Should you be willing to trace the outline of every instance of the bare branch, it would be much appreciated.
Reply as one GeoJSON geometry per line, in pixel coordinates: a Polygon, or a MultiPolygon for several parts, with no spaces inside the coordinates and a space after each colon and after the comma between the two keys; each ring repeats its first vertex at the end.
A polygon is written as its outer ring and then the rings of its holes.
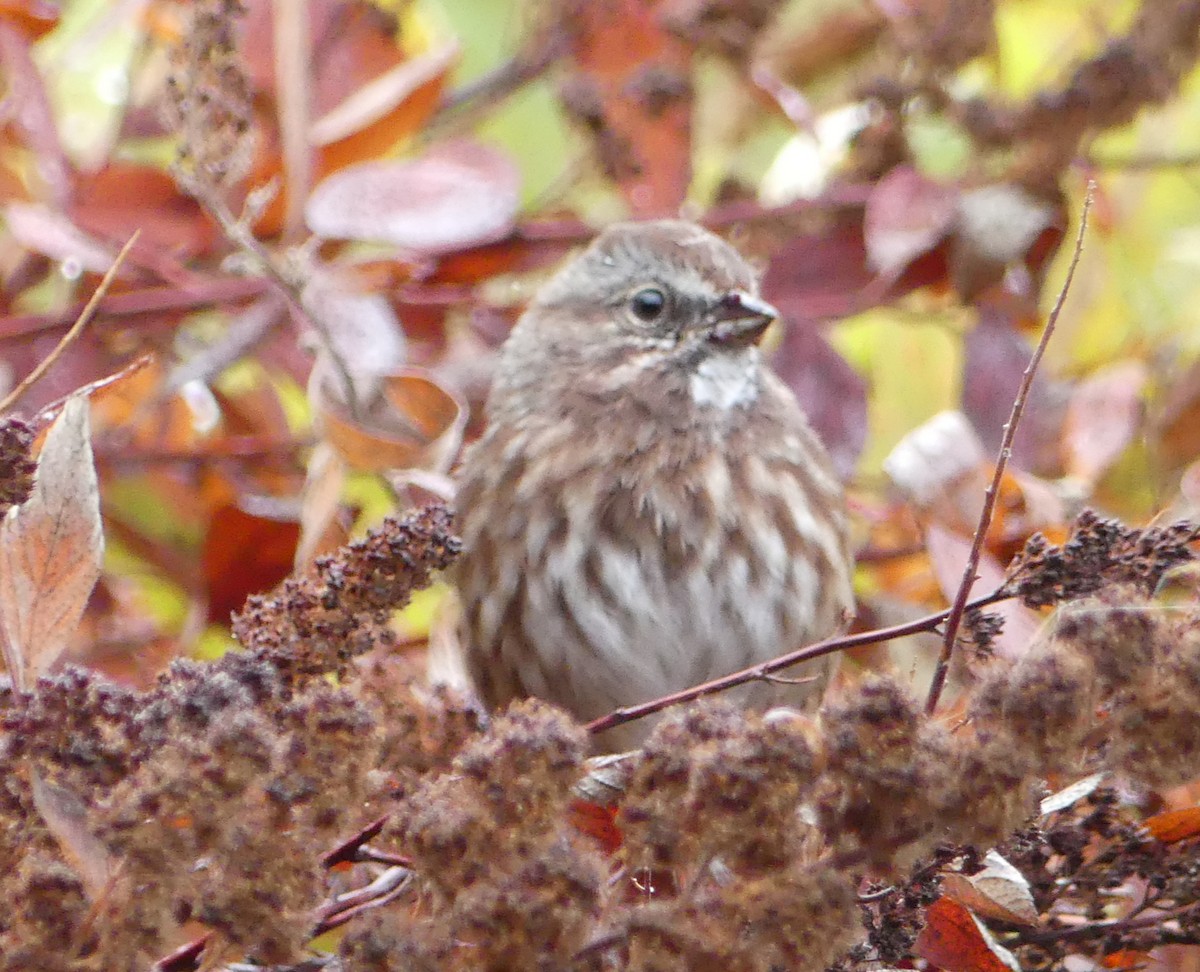
{"type": "Polygon", "coordinates": [[[993,476],[985,494],[985,499],[961,581],[947,619],[942,648],[935,670],[925,708],[927,715],[935,711],[944,687],[958,632],[967,607],[970,590],[974,583],[987,532],[990,526],[1003,475],[1011,455],[1013,443],[1037,369],[1054,331],[1080,259],[1095,183],[1090,182],[1085,196],[1073,252],[1066,276],[1042,334],[1022,378],[1008,421],[1005,425],[993,476]]]}
{"type": "MultiPolygon", "coordinates": [[[[774,673],[804,662],[849,649],[882,642],[909,635],[936,630],[950,616],[949,609],[911,621],[871,631],[829,639],[802,648],[769,661],[693,687],[637,705],[615,710],[587,724],[588,733],[596,734],[704,696],[718,693],[749,682],[765,680],[774,673]]],[[[1012,597],[999,589],[969,603],[967,607],[984,607],[1012,597]]]]}

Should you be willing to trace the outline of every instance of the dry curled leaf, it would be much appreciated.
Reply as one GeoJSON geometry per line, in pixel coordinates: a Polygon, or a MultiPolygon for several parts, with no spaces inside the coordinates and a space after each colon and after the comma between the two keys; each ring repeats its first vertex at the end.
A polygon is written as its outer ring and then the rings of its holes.
{"type": "Polygon", "coordinates": [[[376,472],[413,468],[445,470],[461,445],[467,414],[461,401],[421,369],[409,368],[381,377],[378,396],[360,407],[360,414],[355,418],[330,389],[330,382],[321,382],[314,387],[313,397],[324,437],[351,469],[376,472]]]}
{"type": "Polygon", "coordinates": [[[4,636],[5,659],[15,684],[26,688],[51,668],[74,632],[100,572],[104,544],[101,523],[98,485],[91,447],[87,399],[78,395],[70,397],[45,438],[32,493],[24,503],[10,510],[0,527],[0,615],[4,636]]]}
{"type": "Polygon", "coordinates": [[[1037,924],[1038,914],[1027,879],[1010,863],[993,849],[986,854],[984,870],[973,875],[949,874],[943,878],[943,893],[980,915],[1012,923],[1032,926],[1037,924]]]}
{"type": "Polygon", "coordinates": [[[1100,772],[1088,776],[1052,794],[1041,801],[1039,811],[1041,815],[1045,816],[1068,809],[1095,791],[1108,777],[1107,772],[1100,772]]]}

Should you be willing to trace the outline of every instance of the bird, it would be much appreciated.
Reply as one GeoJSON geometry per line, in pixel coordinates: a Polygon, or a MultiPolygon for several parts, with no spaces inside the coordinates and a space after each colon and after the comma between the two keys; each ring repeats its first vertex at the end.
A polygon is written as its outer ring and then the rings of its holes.
{"type": "MultiPolygon", "coordinates": [[[[755,271],[731,245],[702,227],[680,219],[611,224],[542,286],[501,347],[480,436],[465,452],[458,471],[456,514],[463,547],[452,576],[461,606],[461,644],[468,673],[482,702],[493,710],[528,696],[547,700],[584,722],[770,659],[842,629],[853,610],[853,560],[843,488],[828,455],[789,389],[765,362],[760,340],[778,312],[761,297],[755,271]]],[[[816,677],[801,685],[753,684],[737,689],[738,704],[760,707],[775,702],[802,706],[821,694],[831,663],[823,659],[796,670],[816,677]]],[[[642,720],[606,732],[598,747],[614,751],[641,745],[651,726],[642,720]]]]}

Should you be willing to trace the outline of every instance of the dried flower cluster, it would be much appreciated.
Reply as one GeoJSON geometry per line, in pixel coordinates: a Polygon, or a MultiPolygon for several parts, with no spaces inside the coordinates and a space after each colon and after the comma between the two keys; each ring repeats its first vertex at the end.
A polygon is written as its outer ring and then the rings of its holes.
{"type": "Polygon", "coordinates": [[[402,521],[389,520],[384,528],[349,546],[338,558],[319,558],[309,574],[286,581],[278,593],[268,598],[252,597],[233,623],[234,633],[248,650],[270,656],[291,681],[330,673],[343,674],[348,660],[393,641],[387,622],[391,612],[407,603],[412,591],[428,586],[434,572],[448,566],[458,550],[458,540],[451,534],[450,515],[444,508],[432,507],[422,514],[402,521]]]}
{"type": "Polygon", "coordinates": [[[246,7],[238,0],[199,0],[186,10],[188,23],[174,52],[165,105],[166,122],[180,136],[176,172],[182,186],[190,192],[197,186],[212,190],[238,183],[249,171],[253,152],[253,92],[237,52],[235,28],[246,7]]]}
{"type": "Polygon", "coordinates": [[[5,418],[0,423],[0,516],[12,506],[18,505],[26,499],[32,489],[36,463],[31,457],[29,452],[34,436],[33,431],[26,423],[14,418],[5,418]]]}
{"type": "Polygon", "coordinates": [[[401,603],[454,555],[448,514],[434,508],[395,521],[255,603],[237,623],[247,649],[212,663],[177,662],[145,694],[122,689],[78,668],[41,681],[30,693],[0,692],[0,861],[10,908],[0,915],[0,970],[54,969],[197,968],[199,950],[273,963],[299,962],[315,932],[347,923],[336,953],[315,962],[341,972],[424,969],[853,969],[908,959],[946,869],[976,870],[983,851],[997,845],[1026,872],[1047,928],[1008,930],[1006,940],[1024,956],[1085,954],[1199,939],[1200,871],[1186,844],[1167,845],[1138,828],[1136,807],[1104,790],[1034,826],[1042,781],[1104,770],[1147,791],[1192,779],[1200,765],[1200,611],[1156,602],[1150,593],[1162,571],[1186,557],[1189,535],[1181,529],[1130,531],[1087,515],[1062,548],[1034,542],[1011,573],[1014,590],[1035,601],[1066,599],[1035,645],[1014,665],[993,660],[960,725],[927,719],[911,690],[891,675],[865,676],[812,718],[787,710],[748,715],[718,698],[669,714],[633,759],[614,811],[620,846],[614,852],[575,825],[576,791],[589,770],[587,733],[558,710],[537,701],[518,703],[483,730],[470,707],[447,696],[389,682],[378,658],[358,655],[381,643],[387,605],[401,603]],[[1163,920],[1098,923],[1104,892],[1133,877],[1149,881],[1163,920]],[[1063,934],[1052,919],[1083,907],[1097,919],[1096,934],[1063,934]],[[168,959],[190,921],[210,930],[207,941],[168,959]],[[899,883],[859,901],[884,876],[899,883]],[[1095,592],[1098,572],[1114,581],[1095,592]]]}

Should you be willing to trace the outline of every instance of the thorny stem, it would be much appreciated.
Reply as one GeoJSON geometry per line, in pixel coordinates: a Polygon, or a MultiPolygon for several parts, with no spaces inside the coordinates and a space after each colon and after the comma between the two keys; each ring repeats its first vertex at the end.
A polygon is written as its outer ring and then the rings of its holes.
{"type": "Polygon", "coordinates": [[[1001,482],[1011,454],[1013,442],[1022,417],[1035,374],[1054,330],[1068,293],[1081,255],[1095,183],[1089,182],[1084,201],[1072,256],[1065,279],[1038,343],[1024,372],[1008,421],[1005,425],[992,479],[987,488],[984,501],[964,571],[946,624],[941,651],[935,669],[925,707],[926,715],[934,714],[944,688],[959,629],[968,604],[969,593],[974,583],[987,532],[990,526],[1001,482]]]}
{"type": "MultiPolygon", "coordinates": [[[[774,673],[804,662],[849,649],[891,640],[899,637],[936,630],[951,615],[948,609],[912,621],[880,629],[825,640],[720,678],[634,706],[618,709],[589,723],[586,727],[589,733],[596,734],[672,707],[753,681],[764,680],[774,673]]],[[[1012,597],[1005,587],[998,589],[967,604],[970,608],[981,608],[1012,597]]]]}

